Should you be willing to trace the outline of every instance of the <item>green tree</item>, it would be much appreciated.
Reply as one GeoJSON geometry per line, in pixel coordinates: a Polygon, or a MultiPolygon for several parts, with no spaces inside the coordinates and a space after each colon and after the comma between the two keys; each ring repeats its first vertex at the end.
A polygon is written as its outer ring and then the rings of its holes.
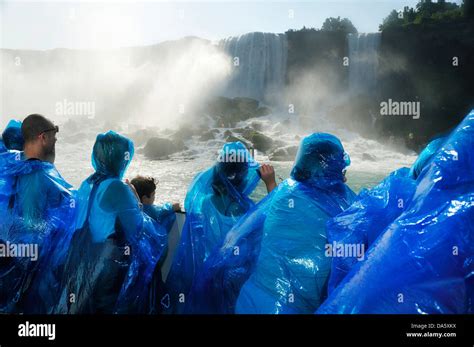
{"type": "Polygon", "coordinates": [[[412,24],[416,24],[446,22],[460,20],[460,19],[464,10],[464,15],[467,16],[466,8],[470,8],[468,3],[470,3],[471,9],[474,13],[473,4],[474,0],[465,0],[463,4],[463,10],[455,3],[445,1],[447,0],[439,0],[435,3],[430,0],[421,0],[416,4],[415,8],[404,7],[403,11],[399,11],[393,10],[383,21],[378,30],[384,30],[388,28],[412,24]]]}
{"type": "Polygon", "coordinates": [[[322,26],[321,30],[326,31],[341,31],[347,33],[357,33],[357,30],[350,20],[346,18],[341,19],[340,17],[334,18],[335,17],[330,17],[325,20],[325,21],[322,26]]]}
{"type": "Polygon", "coordinates": [[[379,26],[379,30],[381,31],[391,27],[396,27],[401,26],[404,22],[403,18],[400,18],[400,14],[397,10],[392,10],[392,12],[384,19],[382,24],[379,26]]]}

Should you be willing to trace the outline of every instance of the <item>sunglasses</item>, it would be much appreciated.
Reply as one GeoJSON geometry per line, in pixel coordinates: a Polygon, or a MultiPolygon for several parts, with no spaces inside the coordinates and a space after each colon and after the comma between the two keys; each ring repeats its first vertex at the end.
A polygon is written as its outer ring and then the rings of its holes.
{"type": "Polygon", "coordinates": [[[54,126],[54,127],[49,129],[43,130],[40,134],[40,135],[47,132],[54,131],[57,133],[59,132],[59,128],[58,126],[54,126]]]}

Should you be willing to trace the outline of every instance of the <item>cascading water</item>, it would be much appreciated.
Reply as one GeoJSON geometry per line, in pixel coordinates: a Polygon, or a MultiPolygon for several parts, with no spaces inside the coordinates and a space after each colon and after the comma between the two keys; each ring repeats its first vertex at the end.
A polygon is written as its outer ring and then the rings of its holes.
{"type": "Polygon", "coordinates": [[[358,34],[349,34],[347,38],[349,54],[349,89],[352,94],[357,94],[365,92],[371,92],[375,89],[377,81],[376,77],[378,62],[378,50],[381,39],[381,33],[360,33],[358,34]]]}
{"type": "Polygon", "coordinates": [[[226,95],[234,97],[239,96],[255,98],[261,101],[276,99],[278,93],[283,90],[285,79],[287,59],[287,40],[285,34],[279,34],[255,32],[236,37],[232,37],[219,41],[218,46],[231,56],[234,70],[233,75],[227,86],[226,95]]]}

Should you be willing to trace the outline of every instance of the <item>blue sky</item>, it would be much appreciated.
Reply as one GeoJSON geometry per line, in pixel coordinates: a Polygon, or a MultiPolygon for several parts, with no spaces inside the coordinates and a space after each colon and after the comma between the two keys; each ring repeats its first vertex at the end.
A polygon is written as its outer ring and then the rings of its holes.
{"type": "Polygon", "coordinates": [[[325,18],[337,16],[349,18],[360,32],[372,32],[378,30],[378,26],[391,10],[415,5],[417,0],[386,0],[358,1],[354,0],[334,1],[330,0],[318,1],[207,1],[155,1],[137,2],[125,0],[117,1],[48,1],[17,1],[0,0],[0,47],[20,49],[49,49],[61,47],[70,48],[104,48],[145,45],[188,36],[196,36],[212,40],[238,35],[254,31],[274,32],[279,33],[291,28],[298,29],[304,26],[320,28],[325,18]]]}

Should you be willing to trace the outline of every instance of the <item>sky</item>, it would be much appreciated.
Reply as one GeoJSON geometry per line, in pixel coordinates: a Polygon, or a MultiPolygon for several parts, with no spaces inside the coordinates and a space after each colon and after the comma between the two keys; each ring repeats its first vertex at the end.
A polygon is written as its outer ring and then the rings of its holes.
{"type": "Polygon", "coordinates": [[[215,40],[256,31],[282,33],[289,29],[299,29],[304,26],[319,28],[327,17],[348,17],[360,32],[376,32],[381,21],[394,9],[401,9],[405,6],[416,6],[417,0],[358,0],[269,1],[265,0],[255,1],[133,1],[128,0],[112,1],[34,1],[0,0],[0,48],[41,50],[59,48],[85,48],[89,49],[123,47],[148,45],[189,36],[195,36],[211,40],[215,40]]]}

